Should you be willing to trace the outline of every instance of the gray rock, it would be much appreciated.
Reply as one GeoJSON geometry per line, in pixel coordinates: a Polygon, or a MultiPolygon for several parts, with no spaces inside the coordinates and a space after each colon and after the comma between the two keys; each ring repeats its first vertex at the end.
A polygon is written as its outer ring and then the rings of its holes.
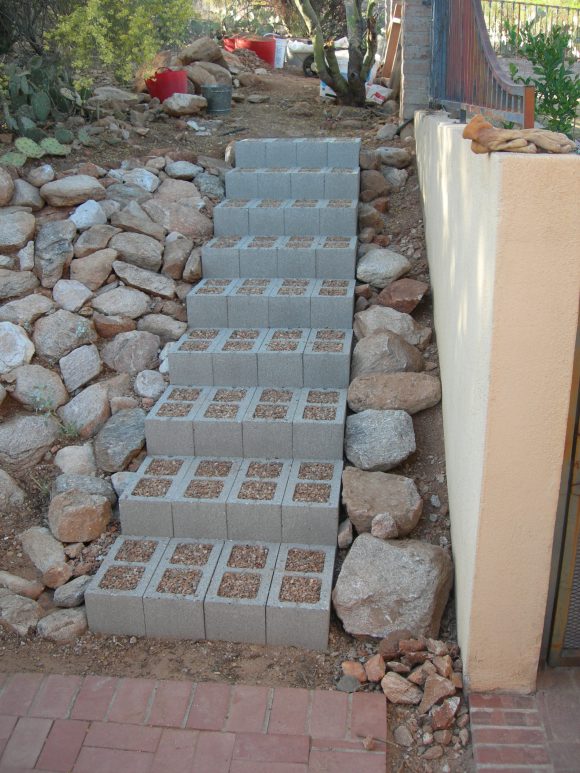
{"type": "Polygon", "coordinates": [[[53,289],[53,298],[60,307],[68,311],[75,312],[79,311],[92,296],[93,294],[89,288],[81,282],[74,280],[69,280],[59,279],[53,289]]]}
{"type": "Polygon", "coordinates": [[[125,333],[121,333],[104,346],[102,353],[102,357],[106,365],[117,372],[134,375],[142,370],[153,369],[157,366],[160,343],[159,337],[146,331],[133,331],[125,333]]]}
{"type": "Polygon", "coordinates": [[[88,626],[86,614],[84,607],[80,608],[64,609],[54,612],[41,619],[37,626],[37,635],[41,638],[56,642],[64,642],[71,641],[87,632],[88,626]]]}
{"type": "Polygon", "coordinates": [[[35,345],[31,342],[23,328],[10,322],[0,322],[0,375],[5,374],[25,363],[29,363],[33,356],[35,351],[35,345]]]}
{"type": "Polygon", "coordinates": [[[65,404],[69,399],[67,391],[60,377],[52,371],[39,365],[24,365],[17,368],[10,374],[10,378],[14,380],[13,398],[26,407],[39,412],[50,412],[65,404]]]}
{"type": "Polygon", "coordinates": [[[195,179],[195,183],[201,194],[205,196],[209,196],[221,200],[225,197],[225,188],[218,176],[206,173],[201,173],[195,179]]]}
{"type": "Polygon", "coordinates": [[[390,373],[412,371],[416,372],[424,370],[424,361],[420,352],[414,347],[405,342],[400,336],[390,332],[371,334],[357,342],[353,352],[351,371],[351,378],[354,379],[360,376],[371,373],[390,373]]]}
{"type": "Polygon", "coordinates": [[[392,140],[396,135],[397,129],[398,127],[396,123],[392,124],[386,124],[377,130],[376,138],[382,140],[392,140]]]}
{"type": "Polygon", "coordinates": [[[141,207],[136,201],[132,201],[125,207],[111,216],[111,221],[112,225],[118,226],[127,231],[138,233],[160,240],[164,238],[165,230],[162,226],[154,222],[141,207]]]}
{"type": "Polygon", "coordinates": [[[34,215],[24,212],[13,212],[8,214],[4,214],[0,213],[0,253],[6,252],[11,253],[20,249],[33,238],[36,223],[34,215]]]}
{"type": "Polygon", "coordinates": [[[114,473],[111,477],[111,482],[118,497],[120,497],[124,490],[135,481],[136,481],[137,477],[136,473],[132,472],[121,471],[114,473]]]}
{"type": "Polygon", "coordinates": [[[181,337],[187,328],[187,324],[174,319],[175,318],[162,314],[149,314],[142,317],[137,324],[138,330],[144,330],[159,336],[162,344],[166,344],[169,341],[176,341],[181,337]]]}
{"type": "Polygon", "coordinates": [[[368,283],[377,288],[383,288],[393,281],[408,273],[411,268],[410,262],[403,256],[389,249],[384,248],[380,249],[373,249],[366,254],[358,263],[357,268],[357,279],[364,283],[368,283]]]}
{"type": "Polygon", "coordinates": [[[50,417],[38,415],[21,415],[8,419],[0,425],[0,465],[8,471],[20,471],[38,463],[58,438],[60,433],[59,423],[50,417]]]}
{"type": "Polygon", "coordinates": [[[134,201],[141,204],[152,198],[152,194],[147,191],[143,188],[137,185],[131,184],[117,183],[108,187],[106,193],[107,199],[118,202],[122,207],[134,201]]]}
{"type": "Polygon", "coordinates": [[[185,265],[193,247],[193,241],[175,232],[173,232],[167,236],[164,247],[162,273],[177,280],[182,277],[185,265]]]}
{"type": "Polygon", "coordinates": [[[207,106],[207,102],[205,98],[196,95],[176,93],[163,102],[163,108],[165,112],[172,116],[196,115],[202,112],[207,106]]]}
{"type": "Polygon", "coordinates": [[[432,332],[430,328],[421,326],[408,314],[397,311],[392,308],[374,305],[369,308],[356,314],[354,318],[354,333],[360,339],[372,334],[390,331],[400,336],[409,344],[422,350],[427,346],[431,339],[432,332]]]}
{"type": "Polygon", "coordinates": [[[19,263],[20,271],[28,271],[34,269],[34,250],[35,246],[34,241],[31,240],[22,248],[18,251],[17,256],[19,263]]]}
{"type": "Polygon", "coordinates": [[[362,534],[355,540],[343,564],[332,596],[336,612],[342,621],[346,631],[354,635],[366,635],[383,638],[396,630],[409,629],[414,636],[437,637],[442,615],[453,583],[453,566],[449,555],[442,549],[428,543],[413,540],[391,541],[379,540],[368,534],[362,534]]]}
{"type": "Polygon", "coordinates": [[[193,249],[183,270],[183,279],[187,282],[197,282],[202,276],[201,253],[201,249],[193,249]]]}
{"type": "Polygon", "coordinates": [[[98,434],[95,441],[95,450],[96,458],[100,468],[107,472],[117,472],[123,470],[131,460],[143,448],[145,441],[145,412],[139,408],[120,411],[112,417],[98,434]]]}
{"type": "Polygon", "coordinates": [[[74,254],[76,258],[83,258],[93,253],[107,248],[110,241],[116,234],[120,233],[120,229],[109,225],[96,225],[81,234],[75,243],[74,248],[74,254]]]}
{"type": "Polygon", "coordinates": [[[92,305],[95,310],[109,316],[122,316],[135,319],[143,315],[149,309],[150,303],[149,297],[141,291],[131,288],[123,287],[119,287],[112,290],[108,290],[102,293],[93,299],[92,305]]]}
{"type": "Polygon", "coordinates": [[[44,184],[39,191],[43,199],[52,206],[57,207],[68,207],[81,204],[90,199],[97,201],[104,199],[106,193],[105,189],[96,178],[86,175],[72,175],[44,184]]]}
{"type": "Polygon", "coordinates": [[[9,269],[0,268],[0,299],[15,297],[23,294],[32,290],[39,285],[39,281],[33,273],[29,271],[13,271],[9,269]]]}
{"type": "Polygon", "coordinates": [[[391,191],[401,190],[405,185],[408,178],[408,172],[404,169],[398,169],[387,166],[382,166],[381,171],[385,180],[389,186],[391,191]]]}
{"type": "Polygon", "coordinates": [[[113,264],[113,269],[117,276],[127,284],[151,294],[166,298],[174,298],[176,291],[175,281],[170,277],[151,271],[143,269],[122,261],[115,261],[113,264]]]}
{"type": "Polygon", "coordinates": [[[410,165],[412,157],[408,150],[401,148],[381,147],[377,149],[382,165],[402,169],[410,165]]]}
{"type": "Polygon", "coordinates": [[[39,193],[38,189],[23,179],[16,179],[14,182],[14,193],[9,206],[18,207],[28,207],[35,211],[41,210],[44,207],[45,203],[39,193]]]}
{"type": "Polygon", "coordinates": [[[341,522],[339,526],[337,542],[339,549],[344,549],[349,548],[353,541],[353,526],[351,521],[347,518],[341,522]]]}
{"type": "Polygon", "coordinates": [[[52,300],[40,294],[32,294],[20,299],[15,300],[0,306],[0,322],[7,321],[12,322],[13,324],[27,327],[43,315],[52,311],[56,307],[52,300]]]}
{"type": "Polygon", "coordinates": [[[54,458],[54,464],[65,474],[88,476],[92,476],[96,474],[96,465],[92,445],[90,444],[66,446],[60,449],[56,454],[54,458]]]}
{"type": "Polygon", "coordinates": [[[123,232],[113,237],[110,242],[110,247],[118,252],[120,257],[126,262],[145,269],[156,271],[160,268],[162,261],[162,246],[158,240],[140,233],[123,232]]]}
{"type": "Polygon", "coordinates": [[[397,466],[415,452],[416,446],[412,419],[405,411],[385,411],[367,410],[360,413],[348,416],[346,422],[345,447],[345,455],[351,463],[362,470],[375,471],[387,471],[397,466]]]}
{"type": "Polygon", "coordinates": [[[85,591],[92,580],[92,576],[87,575],[77,577],[55,590],[53,598],[54,604],[58,607],[67,609],[77,607],[83,604],[85,591]]]}
{"type": "Polygon", "coordinates": [[[11,176],[5,168],[0,167],[0,207],[4,207],[10,204],[14,191],[14,182],[11,176]]]}
{"type": "Polygon", "coordinates": [[[134,384],[134,389],[137,395],[141,397],[147,398],[155,400],[160,397],[164,390],[166,385],[162,374],[155,370],[145,370],[137,374],[134,384]]]}
{"type": "Polygon", "coordinates": [[[14,479],[4,470],[0,469],[0,512],[6,513],[13,508],[21,507],[24,503],[25,499],[25,493],[14,479]]]}
{"type": "Polygon", "coordinates": [[[414,740],[411,732],[405,725],[401,725],[396,727],[394,731],[393,736],[395,743],[400,746],[407,747],[407,748],[413,745],[414,740]]]}
{"type": "Polygon", "coordinates": [[[49,222],[42,225],[38,232],[35,244],[35,269],[43,287],[53,288],[61,277],[65,267],[72,260],[74,253],[72,242],[76,234],[76,225],[70,220],[66,220],[49,222]]]}
{"type": "Polygon", "coordinates": [[[45,184],[54,180],[56,175],[54,168],[49,164],[42,164],[42,165],[32,168],[28,174],[28,182],[38,188],[45,184]]]}
{"type": "Polygon", "coordinates": [[[95,345],[91,344],[75,349],[67,355],[59,360],[60,369],[65,383],[68,390],[72,392],[88,383],[99,375],[102,370],[102,364],[98,350],[95,345]]]}
{"type": "Polygon", "coordinates": [[[21,534],[20,539],[24,551],[37,569],[41,572],[43,583],[51,588],[56,588],[66,583],[72,577],[72,567],[67,563],[62,543],[55,539],[47,528],[41,527],[32,527],[21,534]]]}
{"type": "Polygon", "coordinates": [[[336,685],[336,690],[348,693],[352,693],[356,692],[360,689],[362,685],[356,677],[349,675],[343,675],[339,680],[336,685]]]}
{"type": "Polygon", "coordinates": [[[71,214],[70,219],[75,225],[79,231],[83,231],[95,225],[103,225],[107,223],[107,217],[103,209],[99,203],[91,199],[82,204],[71,214]]]}
{"type": "Polygon", "coordinates": [[[86,388],[77,395],[67,404],[57,411],[66,433],[72,436],[76,435],[83,439],[91,438],[104,424],[110,416],[110,407],[109,398],[106,387],[100,384],[95,384],[86,388]]]}
{"type": "Polygon", "coordinates": [[[380,472],[367,472],[354,467],[346,466],[343,473],[342,500],[351,521],[359,533],[370,532],[376,516],[388,514],[395,527],[395,532],[392,537],[403,537],[409,534],[419,521],[422,512],[423,502],[413,480],[403,476],[380,472]]]}
{"type": "Polygon", "coordinates": [[[12,593],[5,589],[0,589],[0,625],[16,633],[21,636],[26,636],[34,631],[42,611],[40,605],[34,600],[12,593]]]}
{"type": "Polygon", "coordinates": [[[393,516],[388,512],[383,512],[376,515],[372,522],[370,531],[373,536],[379,539],[394,539],[399,537],[398,528],[393,516]]]}
{"type": "Polygon", "coordinates": [[[441,385],[438,378],[430,374],[410,372],[406,373],[372,373],[359,376],[352,381],[348,390],[348,404],[352,411],[359,412],[367,409],[386,410],[404,410],[411,414],[424,410],[438,404],[441,399],[441,385]]]}
{"type": "Polygon", "coordinates": [[[50,502],[48,513],[48,520],[50,529],[53,535],[62,542],[89,542],[99,537],[105,530],[111,519],[111,505],[108,499],[100,495],[91,494],[74,489],[57,495],[50,502]]]}
{"type": "Polygon", "coordinates": [[[28,580],[19,576],[4,571],[0,571],[0,588],[8,590],[14,594],[32,599],[37,600],[44,590],[43,584],[33,580],[28,580]]]}
{"type": "MultiPolygon", "coordinates": [[[[73,490],[83,491],[89,494],[104,496],[108,499],[113,507],[117,500],[117,495],[111,484],[106,480],[88,475],[72,474],[62,474],[57,477],[53,483],[52,490],[52,496],[73,490]]],[[[119,472],[117,475],[124,474],[119,472]]]]}
{"type": "Polygon", "coordinates": [[[79,346],[95,342],[98,337],[92,322],[83,317],[61,309],[49,316],[39,319],[34,326],[33,340],[36,347],[37,354],[51,362],[55,362],[79,346]]]}
{"type": "Polygon", "coordinates": [[[84,258],[73,260],[70,266],[70,275],[72,280],[76,280],[83,284],[91,290],[94,291],[101,287],[106,281],[112,270],[112,265],[118,256],[117,250],[107,248],[95,252],[84,258]]]}
{"type": "Polygon", "coordinates": [[[164,171],[170,178],[186,180],[191,180],[203,172],[203,168],[195,164],[185,161],[175,161],[167,164],[164,171]]]}
{"type": "Polygon", "coordinates": [[[154,193],[160,185],[160,181],[157,175],[147,169],[138,167],[127,171],[122,169],[113,170],[109,172],[109,176],[114,178],[125,184],[136,185],[150,193],[154,193]]]}
{"type": "Polygon", "coordinates": [[[162,225],[170,232],[175,231],[183,235],[191,237],[199,243],[210,238],[213,233],[213,223],[209,218],[192,207],[177,202],[157,199],[146,202],[143,207],[154,221],[162,225]]]}

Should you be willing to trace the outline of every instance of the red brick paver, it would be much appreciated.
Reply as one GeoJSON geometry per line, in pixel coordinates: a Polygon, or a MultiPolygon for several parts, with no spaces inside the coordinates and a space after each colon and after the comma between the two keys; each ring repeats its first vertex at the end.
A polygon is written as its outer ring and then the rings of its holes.
{"type": "Polygon", "coordinates": [[[580,681],[574,669],[557,668],[544,671],[539,676],[537,693],[531,696],[486,694],[474,694],[470,695],[471,725],[474,754],[477,770],[486,773],[580,773],[580,681]]]}
{"type": "MultiPolygon", "coordinates": [[[[329,691],[224,685],[90,676],[84,678],[75,676],[15,674],[0,678],[0,773],[186,773],[386,773],[388,769],[386,750],[386,704],[379,694],[360,693],[351,695],[329,691]],[[374,751],[364,751],[361,739],[370,735],[376,739],[374,751]]],[[[564,759],[567,750],[563,748],[559,751],[564,759]]]]}

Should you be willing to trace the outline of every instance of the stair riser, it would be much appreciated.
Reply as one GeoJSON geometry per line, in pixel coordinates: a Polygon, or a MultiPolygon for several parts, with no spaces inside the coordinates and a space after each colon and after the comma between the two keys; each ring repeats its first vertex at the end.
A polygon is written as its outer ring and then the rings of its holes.
{"type": "Polygon", "coordinates": [[[317,201],[316,206],[292,206],[290,201],[286,200],[279,206],[260,206],[260,200],[254,200],[246,204],[234,206],[227,202],[218,205],[214,210],[214,232],[216,236],[240,236],[244,235],[265,236],[318,236],[318,235],[351,237],[357,235],[357,205],[355,200],[346,206],[334,206],[326,200],[317,201]]]}
{"type": "Polygon", "coordinates": [[[341,170],[327,168],[308,172],[298,169],[289,169],[278,172],[265,169],[250,170],[236,169],[227,172],[225,176],[226,194],[228,198],[253,199],[257,198],[280,199],[355,199],[359,197],[360,175],[358,168],[341,170]]]}
{"type": "Polygon", "coordinates": [[[353,168],[359,166],[359,157],[361,143],[359,139],[304,139],[287,139],[243,140],[236,143],[235,160],[237,168],[251,168],[255,169],[264,167],[287,168],[300,167],[315,168],[320,167],[353,168]]]}

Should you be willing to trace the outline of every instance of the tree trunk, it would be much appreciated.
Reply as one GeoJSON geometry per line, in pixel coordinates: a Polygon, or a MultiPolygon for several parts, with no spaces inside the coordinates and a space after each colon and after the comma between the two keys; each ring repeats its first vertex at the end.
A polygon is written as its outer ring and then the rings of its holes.
{"type": "Polygon", "coordinates": [[[366,19],[362,15],[363,0],[343,0],[346,16],[349,45],[349,59],[346,79],[341,73],[332,40],[325,43],[320,21],[309,0],[293,0],[304,21],[313,43],[315,62],[320,78],[335,91],[339,104],[364,106],[366,98],[365,83],[373,63],[377,45],[376,20],[374,13],[375,0],[369,0],[366,19]]]}

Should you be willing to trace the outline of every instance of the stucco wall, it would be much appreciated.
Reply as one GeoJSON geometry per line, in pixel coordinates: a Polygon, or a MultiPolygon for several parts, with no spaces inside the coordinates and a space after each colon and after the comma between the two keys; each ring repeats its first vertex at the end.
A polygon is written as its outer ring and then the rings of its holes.
{"type": "Polygon", "coordinates": [[[570,392],[580,285],[580,158],[576,156],[497,154],[475,156],[461,136],[462,128],[440,115],[416,114],[415,129],[442,378],[445,443],[453,549],[456,571],[456,597],[459,641],[462,648],[466,675],[471,689],[528,691],[534,689],[544,620],[570,392]]]}

